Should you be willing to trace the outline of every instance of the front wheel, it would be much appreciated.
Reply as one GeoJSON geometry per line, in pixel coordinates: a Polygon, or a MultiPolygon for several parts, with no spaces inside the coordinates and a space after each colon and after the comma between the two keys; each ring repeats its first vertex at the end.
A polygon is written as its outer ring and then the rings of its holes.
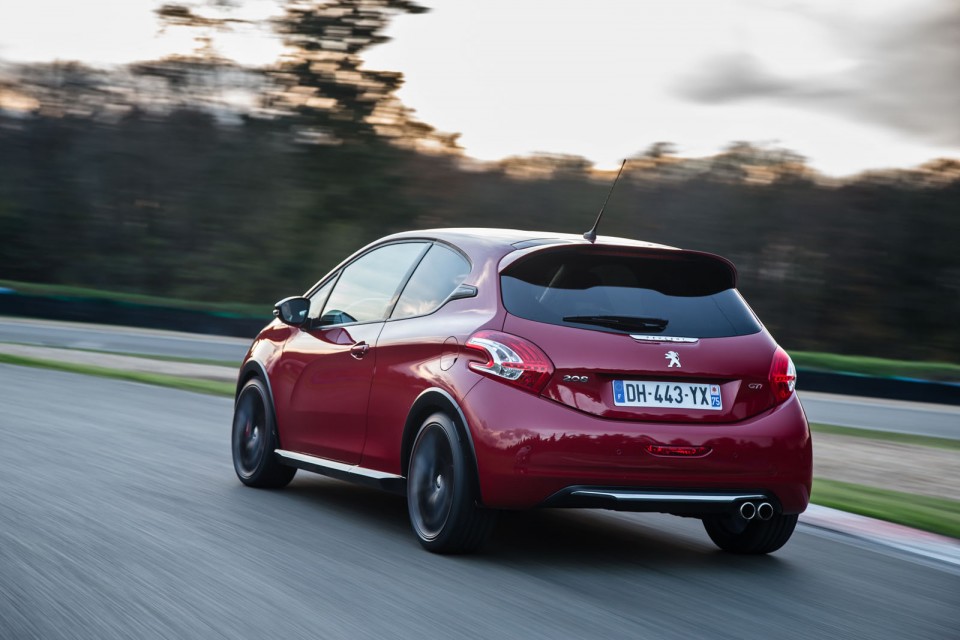
{"type": "Polygon", "coordinates": [[[296,468],[280,464],[273,455],[277,445],[276,432],[272,407],[265,384],[257,378],[253,378],[244,385],[237,397],[232,430],[232,450],[234,466],[237,476],[245,485],[262,488],[280,488],[289,484],[296,472],[296,468]]]}
{"type": "Polygon", "coordinates": [[[745,520],[736,516],[720,516],[703,518],[704,528],[711,539],[721,550],[741,554],[766,554],[780,549],[790,538],[797,523],[798,515],[775,514],[770,520],[751,519],[745,520]]]}
{"type": "Polygon", "coordinates": [[[436,413],[427,418],[420,428],[411,451],[407,484],[408,509],[412,526],[422,546],[435,553],[468,553],[478,550],[490,535],[495,521],[495,512],[476,506],[476,493],[471,460],[461,444],[455,425],[446,414],[436,413]]]}

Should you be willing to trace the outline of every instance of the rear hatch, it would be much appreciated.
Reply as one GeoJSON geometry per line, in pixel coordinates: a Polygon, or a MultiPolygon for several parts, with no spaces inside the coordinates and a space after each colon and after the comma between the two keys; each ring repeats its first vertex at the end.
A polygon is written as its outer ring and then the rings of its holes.
{"type": "Polygon", "coordinates": [[[776,345],[737,291],[734,265],[719,256],[697,252],[667,249],[578,245],[540,249],[509,264],[501,273],[502,298],[508,312],[503,331],[530,340],[542,349],[553,363],[554,373],[541,395],[581,411],[609,419],[710,423],[739,421],[777,404],[769,379],[776,345]]]}

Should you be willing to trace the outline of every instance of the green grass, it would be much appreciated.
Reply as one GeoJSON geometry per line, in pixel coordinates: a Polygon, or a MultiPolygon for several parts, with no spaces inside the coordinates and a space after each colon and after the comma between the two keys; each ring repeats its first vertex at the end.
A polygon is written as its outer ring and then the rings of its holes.
{"type": "Polygon", "coordinates": [[[911,434],[846,427],[819,423],[810,423],[811,430],[815,433],[821,433],[893,442],[903,444],[914,445],[953,450],[960,450],[960,440],[911,434]]]}
{"type": "Polygon", "coordinates": [[[22,294],[64,298],[90,299],[107,300],[120,303],[155,306],[167,308],[193,310],[268,319],[272,316],[269,304],[260,305],[240,303],[208,302],[101,290],[74,286],[30,283],[0,279],[0,288],[7,288],[22,294]]]}
{"type": "Polygon", "coordinates": [[[812,503],[904,525],[955,538],[960,538],[960,501],[904,493],[820,478],[815,478],[812,493],[812,503]]]}
{"type": "Polygon", "coordinates": [[[124,352],[106,351],[87,349],[69,349],[78,351],[137,358],[170,362],[177,362],[234,368],[239,368],[243,359],[241,357],[236,360],[225,360],[205,359],[147,354],[124,352]]]}
{"type": "Polygon", "coordinates": [[[817,352],[789,351],[796,367],[816,370],[849,373],[882,377],[899,377],[954,382],[960,381],[960,365],[942,362],[924,362],[908,361],[862,356],[854,356],[817,352]]]}
{"type": "Polygon", "coordinates": [[[49,369],[149,384],[210,395],[233,397],[235,390],[234,383],[198,379],[151,373],[121,370],[90,365],[61,362],[43,359],[5,354],[0,354],[0,363],[49,369]]]}

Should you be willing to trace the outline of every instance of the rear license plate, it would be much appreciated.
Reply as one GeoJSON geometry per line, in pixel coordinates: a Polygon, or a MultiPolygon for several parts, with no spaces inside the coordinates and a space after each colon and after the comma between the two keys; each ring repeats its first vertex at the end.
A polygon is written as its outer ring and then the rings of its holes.
{"type": "Polygon", "coordinates": [[[614,380],[613,385],[614,406],[676,408],[710,410],[722,410],[722,401],[719,385],[711,384],[699,384],[653,381],[636,381],[614,380]]]}

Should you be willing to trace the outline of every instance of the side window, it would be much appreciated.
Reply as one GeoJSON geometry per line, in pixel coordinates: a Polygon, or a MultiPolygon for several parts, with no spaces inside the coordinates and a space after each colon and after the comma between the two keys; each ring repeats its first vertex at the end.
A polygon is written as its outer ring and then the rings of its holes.
{"type": "Polygon", "coordinates": [[[405,287],[392,316],[395,319],[427,314],[437,309],[444,300],[459,286],[470,271],[470,266],[466,259],[454,251],[437,243],[429,251],[421,262],[405,287]]]}
{"type": "Polygon", "coordinates": [[[393,302],[404,279],[426,248],[426,243],[418,242],[388,245],[371,251],[345,267],[325,305],[320,320],[321,324],[332,324],[379,321],[384,319],[393,302]]]}
{"type": "Polygon", "coordinates": [[[318,290],[310,296],[310,306],[308,318],[312,320],[319,318],[328,297],[334,285],[338,278],[334,276],[318,290]]]}

